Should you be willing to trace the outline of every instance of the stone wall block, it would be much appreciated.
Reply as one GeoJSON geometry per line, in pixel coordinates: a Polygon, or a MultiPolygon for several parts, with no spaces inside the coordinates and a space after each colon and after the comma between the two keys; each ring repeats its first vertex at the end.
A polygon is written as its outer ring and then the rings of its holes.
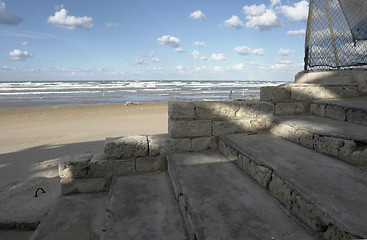
{"type": "Polygon", "coordinates": [[[210,149],[216,149],[218,145],[217,142],[217,138],[215,137],[199,137],[201,138],[196,138],[192,139],[192,150],[195,151],[200,151],[210,149]]]}
{"type": "Polygon", "coordinates": [[[314,135],[313,133],[303,129],[297,129],[299,130],[295,130],[292,140],[304,146],[312,149],[314,145],[314,135]]]}
{"type": "Polygon", "coordinates": [[[176,119],[194,119],[195,117],[195,104],[192,102],[176,101],[172,101],[168,103],[168,114],[169,118],[176,119]]]}
{"type": "Polygon", "coordinates": [[[168,131],[171,137],[174,138],[181,138],[202,137],[208,137],[212,135],[212,125],[211,120],[179,120],[169,119],[168,124],[168,131]]]}
{"type": "Polygon", "coordinates": [[[346,111],[343,107],[335,105],[327,105],[325,111],[325,117],[326,117],[334,119],[341,121],[345,121],[346,119],[346,111]]]}
{"type": "Polygon", "coordinates": [[[83,179],[67,178],[62,178],[60,184],[61,182],[61,194],[64,195],[74,193],[84,193],[101,192],[106,191],[109,189],[110,183],[110,179],[102,178],[87,178],[83,179]]]}
{"type": "Polygon", "coordinates": [[[95,156],[90,163],[91,172],[90,176],[96,178],[102,177],[119,176],[131,174],[135,173],[135,159],[122,159],[124,160],[118,159],[113,160],[107,159],[107,160],[100,156],[95,156]]]}
{"type": "Polygon", "coordinates": [[[252,161],[250,161],[249,168],[248,173],[249,171],[249,175],[259,183],[262,187],[267,188],[268,185],[271,179],[271,178],[273,171],[270,169],[266,167],[259,165],[252,161]]]}
{"type": "Polygon", "coordinates": [[[321,153],[323,153],[336,157],[338,156],[339,149],[343,147],[344,145],[344,140],[336,138],[324,136],[314,135],[314,146],[313,148],[317,151],[321,153]]]}
{"type": "Polygon", "coordinates": [[[245,118],[254,118],[264,116],[270,116],[274,115],[274,104],[269,102],[253,101],[244,101],[242,102],[238,102],[239,108],[237,112],[236,113],[236,118],[242,119],[245,118]]]}
{"type": "Polygon", "coordinates": [[[109,158],[116,159],[132,158],[136,157],[147,156],[148,154],[148,141],[147,136],[126,136],[128,137],[114,138],[107,138],[105,144],[104,152],[108,159],[109,158]]]}
{"type": "Polygon", "coordinates": [[[263,101],[274,101],[285,100],[290,99],[291,96],[290,87],[287,86],[289,85],[281,85],[279,86],[271,86],[261,87],[260,90],[260,100],[263,101]]]}
{"type": "Polygon", "coordinates": [[[310,113],[317,116],[324,117],[325,115],[325,110],[326,106],[325,104],[311,103],[310,106],[310,113]]]}
{"type": "Polygon", "coordinates": [[[348,121],[354,123],[360,124],[367,125],[367,110],[357,109],[348,109],[346,115],[347,122],[348,121]]]}
{"type": "Polygon", "coordinates": [[[295,128],[291,126],[284,124],[273,124],[270,129],[270,133],[271,133],[275,135],[288,139],[292,139],[294,138],[295,128]]]}
{"type": "Polygon", "coordinates": [[[93,154],[77,154],[75,155],[67,156],[60,160],[59,165],[59,174],[60,178],[81,178],[86,177],[89,173],[89,163],[91,160],[93,156],[93,154]]]}
{"type": "Polygon", "coordinates": [[[275,115],[290,115],[301,114],[307,112],[308,110],[306,105],[307,105],[306,103],[298,102],[279,102],[281,103],[276,103],[275,108],[275,115]]]}
{"type": "Polygon", "coordinates": [[[152,135],[148,136],[149,150],[149,156],[156,156],[162,153],[167,147],[166,145],[169,144],[170,139],[168,134],[159,134],[155,135],[152,135]]]}
{"type": "Polygon", "coordinates": [[[213,121],[213,136],[217,136],[227,134],[234,133],[238,133],[245,132],[248,130],[252,129],[251,122],[251,120],[250,119],[246,119],[244,120],[237,120],[217,121],[213,121]]]}
{"type": "Polygon", "coordinates": [[[229,146],[227,146],[224,142],[220,141],[219,142],[219,149],[222,154],[230,161],[237,161],[238,157],[238,152],[229,146]]]}
{"type": "Polygon", "coordinates": [[[272,180],[269,184],[269,189],[272,195],[282,202],[290,209],[292,205],[293,200],[292,197],[292,190],[287,186],[285,182],[274,174],[272,176],[272,180]]]}
{"type": "Polygon", "coordinates": [[[166,158],[162,156],[153,157],[151,156],[147,156],[145,157],[141,157],[136,159],[136,172],[150,172],[154,171],[165,170],[167,165],[166,164],[166,158]]]}
{"type": "Polygon", "coordinates": [[[239,109],[239,105],[235,102],[219,101],[207,102],[209,101],[202,101],[198,102],[195,102],[196,110],[196,119],[215,120],[233,119],[236,118],[236,113],[239,109]]]}

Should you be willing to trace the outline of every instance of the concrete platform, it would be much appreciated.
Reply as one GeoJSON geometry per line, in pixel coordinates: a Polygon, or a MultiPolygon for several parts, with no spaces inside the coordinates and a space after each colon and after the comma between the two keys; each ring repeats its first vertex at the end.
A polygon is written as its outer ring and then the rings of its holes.
{"type": "Polygon", "coordinates": [[[104,229],[104,224],[106,215],[105,206],[107,194],[103,193],[97,193],[89,194],[86,193],[82,194],[75,194],[61,197],[55,205],[42,221],[30,239],[33,240],[68,240],[72,239],[85,240],[95,240],[100,239],[104,229]]]}
{"type": "Polygon", "coordinates": [[[336,239],[367,238],[367,173],[357,168],[299,145],[268,134],[257,134],[253,135],[239,134],[220,136],[220,146],[224,154],[236,152],[238,166],[255,179],[269,190],[274,196],[280,200],[297,216],[314,229],[324,233],[324,239],[336,239]]]}
{"type": "Polygon", "coordinates": [[[202,152],[198,153],[190,153],[176,154],[168,157],[168,170],[175,191],[175,195],[179,200],[181,212],[183,213],[188,231],[191,239],[302,239],[317,239],[317,236],[310,232],[305,226],[289,215],[287,211],[269,193],[220,154],[216,152],[202,152]]]}
{"type": "Polygon", "coordinates": [[[108,198],[107,209],[109,215],[107,223],[107,230],[101,239],[107,240],[124,239],[154,239],[161,240],[165,239],[169,240],[172,239],[179,240],[188,238],[179,209],[178,205],[174,197],[172,189],[166,172],[150,173],[137,175],[118,177],[112,184],[108,198]]]}
{"type": "Polygon", "coordinates": [[[347,121],[353,123],[362,124],[367,125],[367,97],[360,97],[362,98],[344,99],[334,100],[336,99],[313,101],[310,105],[310,112],[317,116],[325,117],[342,121],[347,121]]]}

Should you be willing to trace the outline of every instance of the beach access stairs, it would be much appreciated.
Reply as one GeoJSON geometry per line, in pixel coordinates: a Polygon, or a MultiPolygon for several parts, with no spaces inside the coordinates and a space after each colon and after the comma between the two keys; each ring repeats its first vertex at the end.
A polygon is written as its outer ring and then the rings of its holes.
{"type": "Polygon", "coordinates": [[[239,101],[195,102],[173,101],[169,103],[169,134],[146,136],[134,136],[106,139],[104,153],[99,156],[84,154],[66,157],[60,162],[59,170],[63,195],[40,223],[31,239],[241,239],[366,239],[367,235],[367,91],[366,85],[294,83],[275,87],[262,87],[260,101],[239,101]]]}

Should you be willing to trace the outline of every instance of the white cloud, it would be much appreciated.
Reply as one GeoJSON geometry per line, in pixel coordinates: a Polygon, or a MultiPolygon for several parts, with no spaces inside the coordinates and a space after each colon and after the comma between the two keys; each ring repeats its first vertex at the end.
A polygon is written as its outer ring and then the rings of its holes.
{"type": "Polygon", "coordinates": [[[163,46],[167,46],[176,48],[180,47],[180,39],[177,38],[170,35],[165,35],[157,39],[158,43],[163,46]]]}
{"type": "Polygon", "coordinates": [[[181,71],[185,70],[185,67],[182,65],[178,65],[177,67],[176,65],[176,70],[181,71]]]}
{"type": "Polygon", "coordinates": [[[279,27],[282,25],[280,20],[272,9],[267,9],[262,14],[258,15],[249,15],[245,18],[249,21],[245,25],[250,28],[254,28],[260,31],[268,31],[272,29],[272,28],[279,27]]]}
{"type": "Polygon", "coordinates": [[[271,7],[273,7],[277,5],[280,5],[281,3],[281,1],[279,0],[270,0],[271,3],[271,7]]]}
{"type": "Polygon", "coordinates": [[[11,71],[13,71],[18,70],[14,67],[10,67],[5,65],[3,67],[2,65],[2,70],[11,71]]]}
{"type": "Polygon", "coordinates": [[[259,5],[255,5],[247,6],[247,5],[243,7],[243,9],[246,15],[257,16],[264,14],[266,10],[266,6],[263,4],[259,5]]]}
{"type": "Polygon", "coordinates": [[[188,16],[193,19],[198,20],[206,21],[206,15],[200,10],[198,10],[193,12],[188,16]]]}
{"type": "Polygon", "coordinates": [[[308,12],[309,8],[308,3],[306,0],[302,0],[302,1],[296,3],[295,2],[293,6],[286,6],[288,5],[281,6],[278,8],[279,12],[283,14],[288,18],[293,21],[306,20],[307,20],[308,16],[308,12]]]}
{"type": "Polygon", "coordinates": [[[234,49],[235,53],[236,52],[240,55],[249,55],[251,54],[258,55],[262,56],[266,54],[265,51],[266,50],[262,48],[254,49],[253,49],[247,46],[239,46],[234,49]]]}
{"type": "Polygon", "coordinates": [[[244,64],[242,63],[238,63],[240,64],[236,64],[232,66],[231,67],[232,70],[243,70],[244,68],[244,64]]]}
{"type": "Polygon", "coordinates": [[[29,44],[29,43],[25,41],[21,43],[21,46],[28,46],[29,44]]]}
{"type": "Polygon", "coordinates": [[[153,62],[158,63],[162,61],[160,58],[156,57],[155,57],[150,60],[153,62]]]}
{"type": "Polygon", "coordinates": [[[216,66],[212,69],[217,72],[223,72],[225,70],[224,67],[220,66],[216,66]]]}
{"type": "Polygon", "coordinates": [[[134,63],[136,65],[140,65],[145,64],[144,61],[145,60],[140,59],[136,59],[134,63]]]}
{"type": "Polygon", "coordinates": [[[259,55],[262,56],[266,54],[265,51],[265,49],[261,48],[257,48],[259,49],[255,49],[251,52],[255,55],[259,55]]]}
{"type": "Polygon", "coordinates": [[[109,28],[114,28],[119,26],[119,24],[117,23],[105,23],[105,27],[111,29],[109,28]]]}
{"type": "Polygon", "coordinates": [[[56,11],[54,16],[50,16],[48,19],[48,23],[50,23],[57,27],[66,29],[70,30],[74,30],[78,28],[84,29],[87,30],[93,27],[94,26],[92,18],[87,16],[81,17],[69,16],[67,10],[63,8],[62,10],[56,11]]]}
{"type": "Polygon", "coordinates": [[[16,13],[12,11],[7,10],[6,8],[6,4],[1,0],[0,1],[0,24],[11,25],[17,25],[23,21],[20,17],[18,17],[16,13]]]}
{"type": "Polygon", "coordinates": [[[221,61],[226,60],[226,56],[222,53],[218,53],[220,54],[212,54],[209,59],[211,61],[221,61]]]}
{"type": "Polygon", "coordinates": [[[283,56],[287,56],[291,54],[291,50],[282,48],[280,48],[278,52],[278,55],[283,56]]]}
{"type": "Polygon", "coordinates": [[[191,53],[195,60],[206,61],[207,59],[206,57],[201,55],[199,51],[195,50],[191,53]]]}
{"type": "Polygon", "coordinates": [[[242,22],[239,18],[239,17],[235,15],[234,14],[231,18],[225,21],[225,25],[231,27],[235,28],[236,29],[241,29],[243,27],[243,23],[242,22]]]}
{"type": "Polygon", "coordinates": [[[178,53],[182,53],[186,51],[182,48],[180,47],[177,47],[177,49],[176,47],[174,51],[178,53]]]}
{"type": "Polygon", "coordinates": [[[33,57],[33,53],[27,52],[28,51],[23,51],[23,52],[17,49],[13,50],[13,51],[9,53],[10,60],[15,61],[23,61],[27,59],[27,58],[31,58],[33,57]]]}
{"type": "Polygon", "coordinates": [[[204,41],[197,41],[194,43],[194,46],[201,47],[207,46],[206,45],[204,41]]]}
{"type": "Polygon", "coordinates": [[[304,29],[299,29],[301,30],[288,31],[287,33],[288,35],[292,35],[300,37],[304,37],[306,33],[306,30],[304,29]]]}

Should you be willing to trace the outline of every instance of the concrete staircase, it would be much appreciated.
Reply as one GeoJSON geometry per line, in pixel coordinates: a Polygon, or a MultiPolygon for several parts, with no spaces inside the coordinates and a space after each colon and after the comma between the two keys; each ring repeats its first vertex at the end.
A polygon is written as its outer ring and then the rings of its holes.
{"type": "MultiPolygon", "coordinates": [[[[66,160],[60,164],[60,175],[62,179],[64,195],[42,221],[31,239],[329,239],[367,239],[367,98],[361,97],[356,99],[305,99],[274,101],[270,99],[265,102],[174,103],[170,105],[170,135],[128,137],[107,140],[104,155],[97,157],[82,155],[66,160]]],[[[284,92],[291,91],[287,85],[284,92]]],[[[340,91],[336,87],[333,92],[340,91]]]]}

